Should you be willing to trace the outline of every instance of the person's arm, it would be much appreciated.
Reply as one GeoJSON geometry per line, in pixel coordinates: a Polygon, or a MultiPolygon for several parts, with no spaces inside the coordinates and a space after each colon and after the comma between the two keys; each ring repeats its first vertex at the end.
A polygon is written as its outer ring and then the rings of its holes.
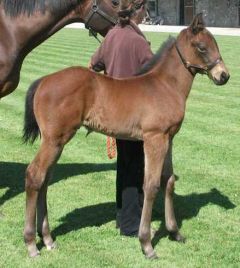
{"type": "Polygon", "coordinates": [[[153,56],[153,51],[152,53],[151,48],[148,42],[142,38],[140,38],[136,47],[137,52],[140,64],[140,66],[142,66],[146,64],[153,56]]]}
{"type": "Polygon", "coordinates": [[[98,49],[94,54],[91,59],[89,66],[89,68],[97,72],[99,72],[105,70],[104,57],[104,52],[103,54],[104,48],[103,42],[100,47],[98,49]]]}

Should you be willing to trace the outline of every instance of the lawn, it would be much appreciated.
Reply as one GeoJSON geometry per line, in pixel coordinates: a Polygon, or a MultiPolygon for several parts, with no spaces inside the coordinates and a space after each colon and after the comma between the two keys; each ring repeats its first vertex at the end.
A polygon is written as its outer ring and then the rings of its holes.
{"type": "MultiPolygon", "coordinates": [[[[217,87],[205,76],[197,76],[188,100],[186,116],[181,131],[174,139],[174,163],[175,173],[179,176],[174,197],[177,220],[182,233],[187,239],[184,245],[169,240],[164,227],[164,211],[160,192],[155,204],[152,224],[155,229],[160,229],[159,234],[153,241],[159,259],[152,261],[146,260],[141,252],[138,239],[121,237],[115,226],[115,160],[108,160],[106,153],[106,137],[93,133],[86,138],[86,130],[81,129],[71,142],[66,146],[49,187],[48,195],[49,217],[51,229],[58,246],[56,250],[49,252],[39,244],[41,256],[33,260],[28,258],[22,237],[24,221],[25,198],[24,187],[24,174],[27,164],[33,159],[39,144],[38,140],[33,146],[21,144],[25,93],[28,87],[33,81],[41,76],[71,65],[80,65],[87,66],[89,59],[98,46],[97,40],[88,36],[87,30],[71,29],[63,29],[36,49],[25,59],[21,74],[21,81],[16,91],[0,101],[0,146],[1,150],[0,163],[0,267],[89,267],[240,267],[240,189],[239,185],[240,169],[240,67],[239,59],[240,51],[240,37],[217,36],[216,38],[223,56],[231,74],[228,84],[222,87],[217,87]]],[[[155,52],[168,35],[163,33],[146,33],[155,52]]]]}

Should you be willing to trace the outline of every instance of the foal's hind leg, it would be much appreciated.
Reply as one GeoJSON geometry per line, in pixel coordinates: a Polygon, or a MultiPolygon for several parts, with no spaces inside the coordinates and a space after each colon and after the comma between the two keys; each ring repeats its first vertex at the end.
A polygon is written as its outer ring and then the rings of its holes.
{"type": "Polygon", "coordinates": [[[164,162],[161,185],[164,190],[165,200],[165,215],[166,229],[169,231],[171,238],[177,241],[184,241],[184,237],[179,233],[179,231],[176,220],[174,211],[173,200],[175,177],[173,173],[172,158],[172,142],[170,142],[169,148],[164,162]]]}
{"type": "Polygon", "coordinates": [[[144,190],[144,202],[141,220],[139,231],[139,237],[142,249],[147,258],[155,258],[157,257],[153,249],[151,242],[151,231],[150,233],[151,222],[153,203],[159,190],[160,186],[160,182],[162,169],[164,161],[168,148],[169,139],[167,135],[160,134],[156,135],[150,135],[144,138],[145,167],[144,190]]]}
{"type": "Polygon", "coordinates": [[[47,204],[47,195],[48,183],[50,179],[51,175],[51,171],[49,171],[43,184],[39,192],[37,203],[37,231],[39,235],[42,239],[44,243],[48,250],[50,250],[56,247],[56,245],[51,236],[50,231],[48,219],[47,204]]]}
{"type": "Polygon", "coordinates": [[[170,236],[172,239],[180,242],[184,242],[185,241],[184,237],[180,234],[176,220],[174,211],[173,202],[173,198],[174,190],[175,178],[173,174],[169,179],[168,177],[167,183],[165,186],[165,217],[166,227],[169,232],[170,236]]]}
{"type": "MultiPolygon", "coordinates": [[[[62,148],[51,143],[51,144],[44,141],[43,139],[40,149],[34,160],[32,162],[27,168],[26,177],[25,187],[26,191],[26,215],[24,233],[24,239],[30,256],[33,257],[38,256],[39,252],[36,246],[36,207],[39,194],[44,184],[49,170],[55,163],[61,152],[62,148]]],[[[46,216],[43,222],[47,223],[46,216]]]]}

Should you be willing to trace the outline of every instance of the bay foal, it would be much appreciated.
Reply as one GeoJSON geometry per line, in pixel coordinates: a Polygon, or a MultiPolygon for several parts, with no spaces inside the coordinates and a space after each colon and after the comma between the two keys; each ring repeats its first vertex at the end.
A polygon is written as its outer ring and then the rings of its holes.
{"type": "Polygon", "coordinates": [[[229,75],[220,54],[216,41],[210,32],[205,28],[201,13],[194,18],[191,25],[180,33],[176,39],[172,38],[168,40],[161,52],[157,53],[142,75],[128,79],[114,79],[91,71],[85,68],[77,67],[68,68],[42,78],[35,82],[29,90],[26,101],[26,105],[24,135],[25,141],[34,140],[41,133],[41,144],[38,153],[26,170],[26,220],[24,232],[24,236],[30,257],[39,254],[35,241],[36,231],[36,210],[37,212],[37,229],[48,249],[52,249],[54,245],[49,228],[46,199],[48,183],[51,172],[66,144],[81,126],[116,138],[144,141],[145,167],[144,190],[144,203],[139,232],[139,238],[143,252],[149,258],[157,257],[151,244],[150,229],[153,203],[160,186],[164,188],[165,198],[165,214],[166,228],[176,240],[181,241],[182,237],[179,232],[174,213],[173,206],[174,177],[168,169],[168,162],[162,173],[164,162],[172,140],[180,128],[184,117],[186,101],[190,91],[196,73],[206,74],[217,85],[223,85],[228,81],[229,75]]]}

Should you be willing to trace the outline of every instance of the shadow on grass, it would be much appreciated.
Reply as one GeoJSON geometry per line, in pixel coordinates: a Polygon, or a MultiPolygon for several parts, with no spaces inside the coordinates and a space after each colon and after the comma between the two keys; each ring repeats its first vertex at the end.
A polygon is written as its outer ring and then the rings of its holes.
{"type": "MultiPolygon", "coordinates": [[[[84,207],[76,209],[60,219],[62,223],[52,231],[53,237],[55,237],[66,234],[73,231],[87,227],[100,226],[109,222],[110,221],[115,220],[115,202],[108,202],[84,207]]],[[[183,221],[197,216],[201,208],[210,204],[214,204],[226,209],[232,209],[236,206],[230,201],[228,197],[222,194],[221,192],[214,188],[208,192],[199,194],[195,193],[188,195],[183,196],[175,194],[174,196],[174,200],[176,215],[177,220],[179,228],[181,228],[183,221]]],[[[156,201],[153,212],[153,220],[157,220],[161,221],[160,227],[153,239],[153,245],[156,245],[162,237],[168,236],[168,233],[165,228],[164,216],[164,212],[162,196],[161,193],[156,201]]]]}
{"type": "Polygon", "coordinates": [[[60,219],[62,223],[53,230],[52,234],[55,239],[58,236],[66,234],[72,231],[73,231],[88,227],[98,227],[111,221],[115,219],[115,210],[116,206],[115,202],[109,202],[105,203],[102,203],[88,206],[76,209],[60,219]]]}
{"type": "MultiPolygon", "coordinates": [[[[87,227],[100,226],[110,221],[115,220],[115,202],[109,202],[76,209],[60,219],[62,223],[52,231],[54,237],[65,234],[72,231],[87,227]]],[[[174,200],[176,216],[179,228],[181,228],[183,221],[197,216],[201,208],[211,204],[217,205],[225,209],[232,209],[236,207],[227,197],[215,188],[205,193],[194,193],[182,196],[180,195],[174,194],[174,200]]],[[[24,191],[24,176],[27,165],[22,163],[0,162],[0,188],[9,188],[4,195],[0,197],[0,205],[4,204],[7,201],[24,191]]],[[[59,163],[56,167],[53,178],[50,184],[54,184],[61,180],[66,179],[72,176],[104,171],[113,170],[115,169],[115,164],[102,164],[80,163],[63,164],[59,163]]],[[[168,234],[165,228],[163,203],[162,194],[159,194],[154,207],[152,220],[161,220],[160,227],[152,241],[155,246],[161,238],[167,236],[168,234]]]]}
{"type": "MultiPolygon", "coordinates": [[[[27,164],[10,162],[0,162],[0,188],[8,188],[4,195],[0,196],[0,206],[2,205],[7,201],[21,193],[24,192],[24,183],[25,171],[27,167],[27,164]]],[[[115,170],[115,163],[104,164],[106,163],[101,164],[85,163],[79,163],[61,164],[61,163],[56,166],[52,180],[50,181],[50,185],[59,182],[60,180],[67,179],[70,177],[77,175],[82,175],[95,172],[100,172],[104,171],[115,170]]]]}
{"type": "MultiPolygon", "coordinates": [[[[203,193],[193,193],[189,195],[182,196],[180,195],[174,194],[174,206],[175,214],[179,229],[181,232],[181,227],[184,220],[188,220],[197,216],[201,208],[202,208],[210,204],[214,204],[227,210],[229,209],[233,209],[237,206],[233,203],[232,203],[228,197],[215,188],[212,188],[209,192],[203,193]]],[[[155,235],[152,240],[153,247],[157,244],[161,238],[169,235],[165,227],[164,211],[162,207],[160,214],[162,218],[161,224],[155,235]]],[[[163,203],[163,199],[158,197],[157,203],[163,203]]],[[[208,216],[211,217],[211,215],[208,216]]]]}

